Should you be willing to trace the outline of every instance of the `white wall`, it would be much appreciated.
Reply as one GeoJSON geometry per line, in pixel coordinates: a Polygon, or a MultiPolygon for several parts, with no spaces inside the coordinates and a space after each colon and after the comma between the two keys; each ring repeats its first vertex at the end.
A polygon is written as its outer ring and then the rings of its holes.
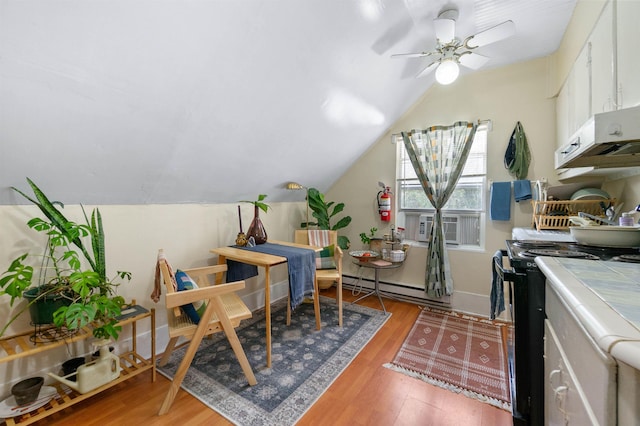
{"type": "MultiPolygon", "coordinates": [[[[640,174],[626,178],[613,180],[604,182],[602,188],[610,194],[612,198],[616,198],[618,200],[618,204],[623,203],[622,211],[630,211],[636,208],[637,205],[640,204],[640,174]]],[[[639,224],[640,213],[634,213],[634,222],[639,224]]]]}

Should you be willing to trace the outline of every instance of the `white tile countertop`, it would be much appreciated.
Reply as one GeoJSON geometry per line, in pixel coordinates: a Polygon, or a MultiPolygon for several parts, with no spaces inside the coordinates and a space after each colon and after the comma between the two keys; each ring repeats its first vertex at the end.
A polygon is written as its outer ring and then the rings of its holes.
{"type": "Polygon", "coordinates": [[[537,257],[536,262],[547,278],[549,284],[573,313],[602,350],[637,369],[640,369],[640,264],[606,261],[550,257],[537,257]]]}

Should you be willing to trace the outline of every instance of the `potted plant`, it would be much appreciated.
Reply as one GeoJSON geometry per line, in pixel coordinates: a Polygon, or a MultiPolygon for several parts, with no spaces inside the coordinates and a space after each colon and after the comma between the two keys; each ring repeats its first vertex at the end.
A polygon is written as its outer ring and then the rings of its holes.
{"type": "Polygon", "coordinates": [[[368,245],[371,250],[375,251],[380,252],[382,245],[382,239],[374,236],[378,230],[375,226],[369,229],[369,234],[363,232],[359,234],[360,237],[363,244],[368,245]]]}
{"type": "Polygon", "coordinates": [[[259,210],[263,210],[266,214],[270,205],[263,202],[267,196],[266,194],[259,194],[258,199],[255,201],[242,200],[241,202],[249,203],[254,205],[254,218],[251,223],[247,231],[246,237],[248,238],[253,237],[256,244],[264,244],[267,240],[267,234],[263,224],[259,217],[259,210]]]}
{"type": "Polygon", "coordinates": [[[370,244],[371,240],[375,238],[375,234],[377,231],[377,227],[373,227],[369,229],[369,234],[368,234],[364,232],[359,234],[360,237],[363,244],[368,245],[370,244]]]}
{"type": "Polygon", "coordinates": [[[26,178],[35,196],[35,200],[15,187],[11,188],[37,206],[46,218],[34,217],[27,222],[29,228],[48,235],[43,255],[34,255],[28,252],[21,255],[12,262],[7,270],[0,275],[0,295],[11,296],[10,307],[18,299],[23,298],[28,301],[27,305],[18,310],[0,330],[1,337],[9,326],[24,312],[49,299],[56,300],[59,304],[54,310],[52,319],[35,317],[35,323],[52,322],[58,327],[65,327],[72,331],[92,323],[95,338],[117,338],[121,328],[115,325],[125,302],[123,297],[117,295],[116,290],[122,280],[131,280],[131,273],[118,271],[112,279],[107,278],[106,273],[104,234],[100,212],[96,207],[88,218],[82,207],[85,224],[78,224],[67,219],[62,213],[31,180],[26,178]],[[83,260],[90,266],[83,269],[83,260]],[[75,248],[80,250],[82,257],[75,248]],[[38,274],[33,273],[38,268],[38,274]]]}
{"type": "MultiPolygon", "coordinates": [[[[345,206],[344,203],[326,202],[323,194],[319,192],[316,188],[309,188],[307,194],[308,207],[313,211],[312,215],[316,220],[316,222],[305,222],[301,223],[301,228],[307,228],[311,226],[316,226],[322,230],[336,230],[343,229],[351,223],[352,218],[349,216],[345,216],[332,226],[330,220],[343,211],[345,206]]],[[[350,240],[345,236],[338,236],[338,245],[343,249],[348,249],[350,245],[350,240]]]]}

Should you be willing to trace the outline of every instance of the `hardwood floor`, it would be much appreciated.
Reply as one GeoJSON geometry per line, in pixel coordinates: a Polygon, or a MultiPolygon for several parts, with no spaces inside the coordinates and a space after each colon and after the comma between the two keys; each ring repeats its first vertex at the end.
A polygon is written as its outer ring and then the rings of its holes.
{"type": "MultiPolygon", "coordinates": [[[[384,363],[392,361],[420,311],[416,305],[384,298],[387,311],[393,312],[391,318],[326,392],[309,410],[297,425],[434,425],[496,426],[512,424],[510,413],[482,402],[445,390],[383,367],[384,363]]],[[[168,379],[159,374],[155,383],[151,383],[151,373],[145,373],[74,406],[53,415],[42,421],[37,425],[165,425],[169,424],[200,425],[231,425],[227,420],[181,389],[177,395],[170,412],[163,416],[156,416],[169,385],[168,379]]],[[[381,309],[377,298],[369,297],[358,303],[375,308],[381,309]]],[[[343,296],[346,303],[355,299],[350,290],[344,290],[343,296]]],[[[322,291],[322,295],[335,297],[335,288],[322,291]]]]}

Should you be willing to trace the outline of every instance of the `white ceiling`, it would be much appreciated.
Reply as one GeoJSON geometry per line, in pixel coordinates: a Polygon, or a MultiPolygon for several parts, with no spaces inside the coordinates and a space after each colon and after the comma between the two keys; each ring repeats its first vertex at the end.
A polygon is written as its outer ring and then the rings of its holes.
{"type": "Polygon", "coordinates": [[[224,203],[256,198],[259,193],[269,194],[267,201],[299,200],[299,195],[282,189],[290,179],[324,191],[396,121],[434,82],[434,77],[412,78],[429,62],[425,59],[390,59],[391,53],[431,50],[435,45],[432,21],[443,9],[454,7],[459,10],[456,34],[460,39],[510,19],[516,24],[516,37],[477,49],[480,54],[492,57],[483,70],[547,55],[557,49],[577,0],[395,0],[0,0],[0,204],[23,203],[8,187],[26,188],[25,176],[32,177],[48,194],[72,204],[224,203]]]}

